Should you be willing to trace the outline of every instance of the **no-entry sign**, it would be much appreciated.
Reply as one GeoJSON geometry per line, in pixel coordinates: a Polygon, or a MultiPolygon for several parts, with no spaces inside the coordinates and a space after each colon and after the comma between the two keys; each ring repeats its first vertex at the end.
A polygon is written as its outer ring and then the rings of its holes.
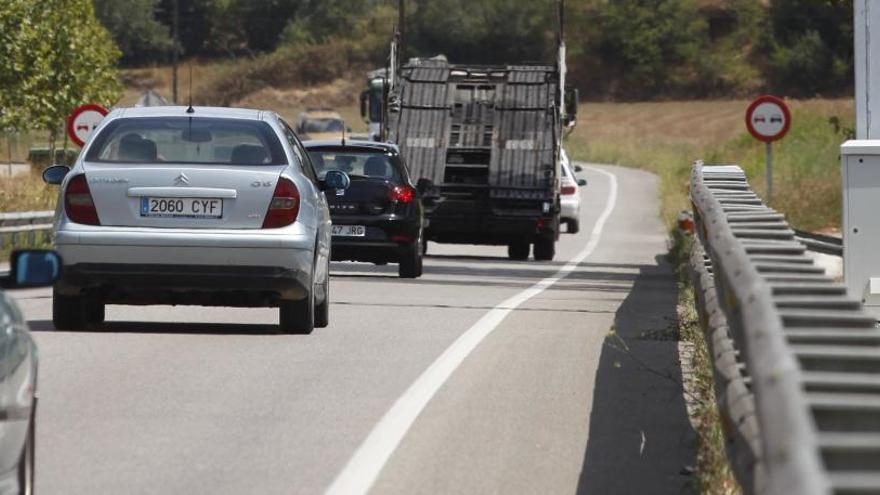
{"type": "Polygon", "coordinates": [[[791,116],[788,107],[780,98],[770,95],[765,95],[757,98],[748,107],[745,118],[748,131],[758,140],[769,143],[781,139],[788,132],[791,122],[791,116]]]}
{"type": "Polygon", "coordinates": [[[76,108],[71,114],[67,121],[67,132],[70,139],[82,147],[91,135],[93,131],[108,113],[108,110],[102,106],[95,104],[87,104],[76,108]]]}
{"type": "Polygon", "coordinates": [[[770,205],[773,195],[773,163],[772,142],[781,139],[788,131],[791,124],[791,115],[786,105],[780,98],[770,95],[765,95],[757,98],[749,105],[745,117],[747,128],[754,138],[765,143],[765,154],[767,181],[766,203],[770,205]]]}

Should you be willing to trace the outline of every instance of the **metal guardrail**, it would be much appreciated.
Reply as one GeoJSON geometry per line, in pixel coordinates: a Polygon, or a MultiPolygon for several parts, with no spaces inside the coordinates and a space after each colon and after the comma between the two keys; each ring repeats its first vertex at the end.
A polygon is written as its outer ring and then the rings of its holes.
{"type": "Polygon", "coordinates": [[[0,213],[0,250],[8,247],[35,246],[39,240],[44,243],[50,242],[54,216],[54,211],[33,211],[29,212],[0,213]]]}
{"type": "Polygon", "coordinates": [[[764,205],[751,189],[738,166],[708,167],[697,161],[692,169],[691,192],[697,233],[690,261],[697,307],[713,359],[716,393],[728,441],[728,459],[745,493],[774,494],[832,494],[880,493],[880,332],[874,318],[864,312],[859,301],[848,297],[844,286],[834,282],[804,254],[806,249],[780,213],[764,205]]]}
{"type": "Polygon", "coordinates": [[[819,234],[795,229],[795,235],[798,241],[804,244],[809,250],[825,254],[843,257],[843,240],[837,237],[819,234]]]}

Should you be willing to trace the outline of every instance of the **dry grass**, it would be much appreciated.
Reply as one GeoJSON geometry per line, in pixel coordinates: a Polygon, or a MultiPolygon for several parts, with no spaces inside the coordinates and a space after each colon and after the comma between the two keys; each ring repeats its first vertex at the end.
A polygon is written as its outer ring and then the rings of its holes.
{"type": "MultiPolygon", "coordinates": [[[[579,124],[566,141],[566,149],[577,159],[639,167],[657,173],[661,180],[662,216],[670,225],[678,211],[688,208],[687,191],[690,166],[695,159],[702,158],[709,164],[738,163],[745,168],[756,191],[764,194],[764,146],[746,134],[743,115],[749,102],[743,100],[621,103],[586,103],[579,108],[579,124]]],[[[813,99],[789,102],[793,112],[793,125],[789,136],[775,145],[776,177],[775,183],[776,195],[773,206],[788,214],[792,222],[799,227],[816,229],[839,225],[840,199],[839,165],[836,158],[838,147],[846,138],[843,132],[836,133],[827,120],[835,116],[846,126],[852,127],[854,108],[852,100],[813,99]]]]}
{"type": "Polygon", "coordinates": [[[680,284],[679,318],[682,340],[690,343],[693,350],[692,361],[693,374],[691,384],[693,407],[692,413],[696,431],[696,469],[693,481],[697,494],[734,495],[742,493],[727,459],[726,442],[716,401],[712,371],[712,364],[703,332],[699,325],[694,305],[693,287],[689,284],[680,284]]]}
{"type": "Polygon", "coordinates": [[[736,495],[742,493],[727,460],[726,441],[716,400],[711,358],[695,306],[694,290],[690,280],[688,268],[692,239],[674,232],[669,257],[675,270],[678,286],[678,333],[689,350],[687,372],[683,369],[685,380],[684,386],[690,419],[697,434],[695,439],[696,463],[691,483],[694,492],[702,494],[723,495],[736,495]]]}
{"type": "Polygon", "coordinates": [[[58,187],[45,184],[38,173],[32,173],[8,178],[0,178],[0,212],[44,210],[54,209],[58,193],[58,187]]]}
{"type": "MultiPolygon", "coordinates": [[[[154,90],[171,102],[172,96],[172,66],[155,66],[142,68],[120,70],[120,76],[125,86],[124,93],[117,106],[130,106],[134,104],[142,93],[148,90],[154,90]]],[[[225,77],[225,73],[236,67],[236,61],[223,61],[201,62],[196,60],[182,62],[178,67],[178,101],[184,103],[188,101],[190,82],[190,67],[192,71],[192,91],[194,99],[198,99],[202,92],[216,81],[225,77]]]]}
{"type": "MultiPolygon", "coordinates": [[[[337,79],[329,83],[310,86],[274,87],[266,87],[250,93],[230,105],[234,107],[265,109],[275,111],[293,124],[299,113],[310,107],[328,107],[337,110],[354,132],[366,132],[367,127],[360,117],[359,108],[359,96],[362,89],[363,81],[350,79],[337,79]]],[[[119,106],[132,106],[143,92],[152,89],[170,101],[172,93],[172,79],[170,66],[158,66],[156,67],[124,70],[122,74],[127,86],[119,106]]],[[[227,75],[228,70],[234,67],[233,62],[222,62],[200,63],[196,60],[192,65],[193,92],[195,101],[202,101],[206,104],[218,104],[212,101],[204,101],[203,92],[214,86],[227,75]]],[[[179,65],[178,82],[178,99],[182,102],[186,101],[189,84],[189,62],[179,65]]]]}

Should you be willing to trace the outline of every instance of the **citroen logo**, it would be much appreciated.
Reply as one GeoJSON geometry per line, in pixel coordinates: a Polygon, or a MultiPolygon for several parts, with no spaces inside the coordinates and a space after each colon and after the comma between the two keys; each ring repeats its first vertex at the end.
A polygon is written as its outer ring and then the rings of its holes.
{"type": "Polygon", "coordinates": [[[190,179],[182,172],[175,178],[174,183],[174,185],[189,185],[190,181],[190,179]]]}

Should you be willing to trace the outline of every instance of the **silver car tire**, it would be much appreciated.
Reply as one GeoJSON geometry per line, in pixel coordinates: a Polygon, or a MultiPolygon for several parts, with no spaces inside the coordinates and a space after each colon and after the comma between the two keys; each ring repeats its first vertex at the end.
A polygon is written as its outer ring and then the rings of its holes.
{"type": "Polygon", "coordinates": [[[310,277],[306,296],[303,299],[291,301],[281,301],[279,309],[279,320],[281,332],[287,334],[310,334],[315,327],[315,292],[314,281],[315,271],[313,267],[310,277]]]}
{"type": "Polygon", "coordinates": [[[20,495],[32,495],[34,492],[35,440],[35,406],[31,414],[30,423],[26,439],[18,465],[17,471],[20,495]]]}
{"type": "Polygon", "coordinates": [[[324,285],[324,292],[325,296],[324,300],[315,307],[315,322],[314,326],[317,328],[326,328],[329,324],[330,287],[330,277],[329,272],[330,268],[329,257],[328,258],[326,272],[327,276],[324,285]]]}

